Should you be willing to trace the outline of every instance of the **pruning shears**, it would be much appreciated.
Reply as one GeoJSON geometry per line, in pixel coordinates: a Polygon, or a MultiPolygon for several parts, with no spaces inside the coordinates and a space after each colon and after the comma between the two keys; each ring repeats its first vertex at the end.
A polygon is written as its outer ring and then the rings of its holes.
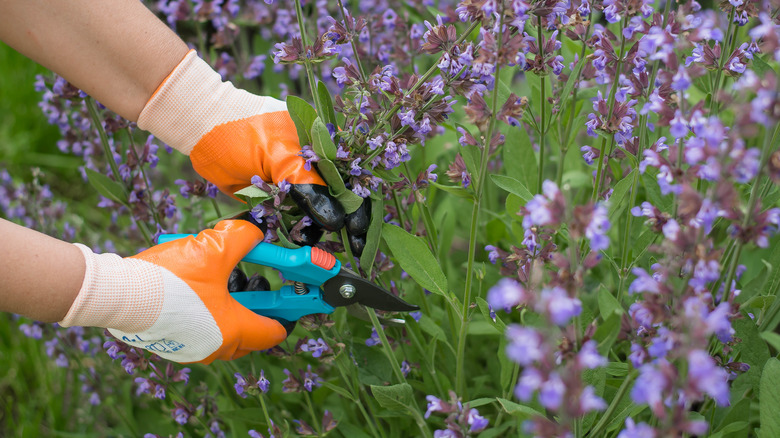
{"type": "MultiPolygon", "coordinates": [[[[292,283],[274,291],[249,291],[231,292],[232,297],[245,307],[260,315],[272,318],[287,326],[305,315],[320,313],[331,314],[337,307],[348,306],[349,312],[364,319],[365,310],[360,305],[384,311],[401,311],[405,312],[419,310],[418,306],[410,304],[381,287],[342,266],[341,262],[333,255],[319,248],[306,246],[295,249],[286,248],[262,241],[250,251],[241,261],[271,267],[281,272],[284,278],[292,283]]],[[[158,244],[195,235],[191,234],[161,234],[158,239],[158,244]]],[[[403,323],[403,320],[385,320],[390,323],[403,323]]]]}

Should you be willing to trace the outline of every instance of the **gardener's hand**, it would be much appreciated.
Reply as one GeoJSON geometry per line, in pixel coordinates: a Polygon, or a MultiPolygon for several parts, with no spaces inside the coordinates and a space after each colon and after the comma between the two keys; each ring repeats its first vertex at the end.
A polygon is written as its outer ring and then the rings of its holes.
{"type": "MultiPolygon", "coordinates": [[[[249,185],[253,176],[258,175],[266,182],[278,184],[285,182],[291,184],[290,195],[307,215],[326,231],[337,231],[345,225],[345,215],[342,205],[330,195],[326,184],[315,170],[306,170],[295,126],[287,111],[285,103],[270,97],[257,96],[235,87],[230,82],[223,82],[220,76],[192,50],[165,80],[149,100],[138,118],[138,126],[150,132],[174,148],[189,155],[196,171],[228,195],[249,185]]],[[[348,231],[354,235],[365,234],[368,224],[367,216],[365,220],[347,220],[348,231]]],[[[364,216],[368,209],[360,209],[364,216]]]]}
{"type": "Polygon", "coordinates": [[[232,270],[245,255],[263,239],[263,232],[250,222],[241,220],[226,220],[218,223],[214,229],[206,230],[195,236],[158,245],[130,258],[122,258],[114,254],[97,255],[85,246],[78,245],[86,260],[86,272],[83,284],[76,299],[60,324],[105,327],[117,338],[133,346],[147,349],[171,361],[209,363],[216,359],[232,360],[254,351],[273,347],[286,338],[286,329],[275,320],[258,315],[241,305],[230,296],[227,289],[228,278],[232,270]]]}

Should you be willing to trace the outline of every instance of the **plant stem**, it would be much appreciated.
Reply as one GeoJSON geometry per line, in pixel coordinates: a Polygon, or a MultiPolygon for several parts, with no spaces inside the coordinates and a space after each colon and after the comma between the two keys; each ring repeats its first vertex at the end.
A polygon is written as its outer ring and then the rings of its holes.
{"type": "MultiPolygon", "coordinates": [[[[476,252],[476,238],[483,194],[487,171],[487,164],[489,159],[491,142],[496,120],[495,116],[498,106],[498,84],[493,88],[491,117],[489,122],[481,157],[480,170],[475,187],[475,195],[469,237],[469,248],[464,295],[456,358],[456,393],[462,397],[467,398],[464,372],[465,368],[465,349],[469,317],[469,312],[473,282],[473,268],[476,252]]],[[[503,26],[499,24],[498,45],[498,53],[502,51],[503,33],[503,26]]],[[[500,63],[496,62],[495,76],[497,82],[500,77],[500,63]]],[[[501,12],[499,20],[503,20],[503,7],[501,12]]]]}
{"type": "Polygon", "coordinates": [[[723,46],[721,46],[721,54],[716,75],[715,83],[713,85],[713,89],[709,109],[711,116],[716,109],[717,111],[717,95],[719,91],[722,73],[727,55],[728,52],[725,46],[733,36],[732,34],[734,27],[734,15],[736,7],[732,7],[729,17],[729,26],[727,32],[726,39],[724,39],[723,46]]]}
{"type": "Polygon", "coordinates": [[[624,380],[618,390],[605,412],[602,414],[597,423],[589,432],[589,436],[594,437],[600,437],[600,434],[603,428],[607,426],[611,416],[615,411],[627,392],[630,385],[637,376],[639,371],[633,370],[624,380]]]}
{"type": "Polygon", "coordinates": [[[309,42],[306,34],[305,25],[301,4],[301,0],[295,0],[296,15],[301,34],[301,39],[304,50],[304,64],[310,89],[317,113],[320,114],[325,114],[323,109],[319,100],[319,96],[317,92],[315,77],[310,59],[308,57],[309,42]]]}
{"type": "MultiPolygon", "coordinates": [[[[545,124],[546,114],[546,76],[541,74],[540,78],[541,90],[541,102],[539,138],[540,152],[539,159],[537,188],[536,192],[541,193],[544,176],[545,154],[545,140],[546,128],[545,124]]],[[[541,21],[541,19],[539,19],[537,31],[537,44],[539,51],[539,55],[544,63],[544,56],[543,31],[541,21]]],[[[488,137],[488,142],[491,140],[488,137]]],[[[493,113],[495,116],[495,109],[493,113]]]]}
{"type": "Polygon", "coordinates": [[[401,371],[400,365],[397,360],[388,341],[384,330],[379,321],[373,308],[366,307],[370,319],[375,330],[380,338],[383,347],[383,351],[391,364],[394,374],[400,383],[404,383],[406,380],[401,371]]]}
{"type": "Polygon", "coordinates": [[[313,423],[313,426],[316,430],[318,436],[322,435],[321,425],[319,420],[315,415],[309,392],[304,390],[303,392],[307,407],[313,423]]]}
{"type": "MultiPolygon", "coordinates": [[[[766,130],[761,155],[759,171],[754,180],[744,218],[741,225],[742,230],[746,228],[752,218],[756,205],[758,201],[759,183],[769,156],[770,145],[772,144],[771,140],[780,128],[780,124],[776,124],[774,133],[770,137],[768,129],[766,130]]],[[[740,255],[744,245],[744,241],[739,239],[736,244],[736,248],[732,259],[726,280],[723,284],[724,288],[724,301],[728,301],[731,291],[731,284],[734,279],[740,255]]]]}
{"type": "MultiPolygon", "coordinates": [[[[90,117],[95,128],[98,132],[105,155],[116,181],[121,187],[125,195],[126,201],[129,195],[120,174],[108,141],[108,137],[102,125],[94,99],[92,97],[86,96],[85,101],[90,117]]],[[[154,245],[154,242],[148,229],[146,223],[138,220],[131,215],[138,228],[148,245],[154,245]]]]}
{"type": "MultiPolygon", "coordinates": [[[[621,31],[621,44],[617,62],[615,75],[609,97],[609,109],[606,117],[611,117],[615,106],[615,96],[622,68],[626,39],[621,31]]],[[[591,199],[594,203],[597,199],[601,186],[603,174],[602,174],[604,162],[608,160],[608,155],[605,155],[606,137],[604,137],[601,144],[596,181],[592,194],[591,199]]],[[[626,25],[627,17],[624,18],[623,27],[626,25]]],[[[612,142],[614,142],[614,132],[612,135],[612,142]]]]}
{"type": "MultiPolygon", "coordinates": [[[[570,112],[568,122],[565,129],[565,134],[562,138],[561,149],[561,160],[558,167],[556,177],[556,184],[560,187],[562,183],[562,179],[564,163],[565,158],[568,151],[568,147],[572,129],[574,125],[574,118],[577,100],[577,96],[579,87],[577,85],[583,69],[580,69],[576,79],[572,98],[570,102],[570,112]]],[[[585,57],[587,46],[585,42],[589,39],[592,21],[592,10],[588,17],[588,23],[583,41],[583,44],[580,55],[580,62],[586,62],[585,57]]]]}
{"type": "Polygon", "coordinates": [[[348,22],[347,16],[343,4],[342,0],[338,0],[338,4],[342,14],[344,21],[345,27],[350,34],[349,40],[351,45],[356,63],[358,65],[358,69],[362,83],[365,83],[366,77],[365,72],[359,57],[357,47],[356,47],[352,33],[354,29],[351,20],[348,22]]]}
{"type": "Polygon", "coordinates": [[[261,392],[258,396],[258,398],[260,401],[261,407],[265,417],[268,428],[270,431],[272,428],[272,424],[267,408],[264,398],[264,393],[261,392]]]}

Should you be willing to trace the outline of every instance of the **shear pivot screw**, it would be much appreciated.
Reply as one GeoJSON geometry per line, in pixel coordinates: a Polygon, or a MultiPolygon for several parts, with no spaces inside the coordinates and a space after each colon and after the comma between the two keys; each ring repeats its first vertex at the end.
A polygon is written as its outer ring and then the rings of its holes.
{"type": "Polygon", "coordinates": [[[348,299],[352,298],[355,294],[356,290],[354,286],[350,284],[344,284],[339,288],[339,292],[342,297],[346,299],[348,299]]]}

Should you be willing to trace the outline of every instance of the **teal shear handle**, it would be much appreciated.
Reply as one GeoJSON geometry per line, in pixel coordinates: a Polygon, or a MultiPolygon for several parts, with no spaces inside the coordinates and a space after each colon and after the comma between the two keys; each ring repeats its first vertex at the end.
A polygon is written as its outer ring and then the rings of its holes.
{"type": "MultiPolygon", "coordinates": [[[[334,307],[323,301],[321,285],[338,274],[341,269],[341,263],[330,255],[329,263],[313,262],[313,250],[316,259],[323,255],[318,248],[306,247],[291,249],[285,248],[262,241],[244,257],[242,261],[270,267],[280,271],[285,279],[296,283],[292,285],[287,285],[276,291],[255,291],[235,292],[231,294],[240,304],[258,314],[276,319],[284,323],[296,321],[303,316],[316,313],[333,313],[334,307]],[[329,266],[332,262],[332,266],[328,269],[320,265],[329,266]]],[[[159,244],[195,235],[191,234],[161,234],[158,239],[159,244]]]]}

